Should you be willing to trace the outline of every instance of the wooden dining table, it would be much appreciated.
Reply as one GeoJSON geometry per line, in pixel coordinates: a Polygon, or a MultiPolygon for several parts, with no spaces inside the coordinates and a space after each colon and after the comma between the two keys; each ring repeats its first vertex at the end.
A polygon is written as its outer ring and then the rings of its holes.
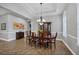
{"type": "MultiPolygon", "coordinates": [[[[53,35],[50,37],[41,37],[38,35],[34,36],[26,36],[29,37],[29,44],[33,43],[32,42],[32,38],[35,43],[36,44],[38,42],[39,44],[41,40],[41,43],[47,45],[44,47],[49,47],[49,43],[53,42],[51,41],[54,40],[54,36],[53,35]]],[[[38,45],[36,45],[34,45],[36,46],[38,45]]]]}

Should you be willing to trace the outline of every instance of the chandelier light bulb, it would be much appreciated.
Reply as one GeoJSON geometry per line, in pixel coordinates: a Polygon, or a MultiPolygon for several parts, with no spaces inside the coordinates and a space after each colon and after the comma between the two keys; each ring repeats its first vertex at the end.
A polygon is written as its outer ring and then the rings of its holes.
{"type": "Polygon", "coordinates": [[[43,25],[43,22],[38,23],[41,25],[43,25]]]}
{"type": "Polygon", "coordinates": [[[46,22],[46,20],[44,19],[42,19],[42,22],[46,22]]]}
{"type": "Polygon", "coordinates": [[[40,22],[42,20],[38,19],[37,22],[40,22]]]}

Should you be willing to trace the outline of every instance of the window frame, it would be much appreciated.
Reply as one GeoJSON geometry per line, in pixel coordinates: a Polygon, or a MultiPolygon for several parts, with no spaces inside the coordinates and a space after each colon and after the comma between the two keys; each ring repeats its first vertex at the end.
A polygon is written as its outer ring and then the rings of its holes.
{"type": "Polygon", "coordinates": [[[67,37],[67,16],[65,11],[64,10],[63,17],[63,35],[66,39],[67,37]]]}

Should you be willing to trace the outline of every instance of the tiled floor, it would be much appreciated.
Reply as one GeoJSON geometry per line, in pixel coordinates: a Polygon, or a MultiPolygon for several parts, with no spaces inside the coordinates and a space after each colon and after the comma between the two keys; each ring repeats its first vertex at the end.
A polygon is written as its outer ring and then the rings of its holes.
{"type": "Polygon", "coordinates": [[[63,42],[57,40],[56,45],[57,48],[56,49],[55,51],[52,47],[52,50],[48,49],[50,48],[43,49],[45,48],[38,48],[40,47],[35,48],[34,46],[30,46],[27,41],[27,44],[24,38],[22,39],[10,42],[8,42],[0,41],[0,55],[71,55],[72,54],[63,43],[63,42]]]}

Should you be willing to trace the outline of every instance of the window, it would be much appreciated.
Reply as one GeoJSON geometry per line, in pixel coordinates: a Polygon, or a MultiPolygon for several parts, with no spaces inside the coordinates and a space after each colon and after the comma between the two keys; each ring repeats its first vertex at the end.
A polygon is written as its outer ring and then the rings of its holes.
{"type": "Polygon", "coordinates": [[[63,36],[66,37],[67,37],[67,21],[66,16],[66,12],[64,12],[63,15],[63,36]]]}

